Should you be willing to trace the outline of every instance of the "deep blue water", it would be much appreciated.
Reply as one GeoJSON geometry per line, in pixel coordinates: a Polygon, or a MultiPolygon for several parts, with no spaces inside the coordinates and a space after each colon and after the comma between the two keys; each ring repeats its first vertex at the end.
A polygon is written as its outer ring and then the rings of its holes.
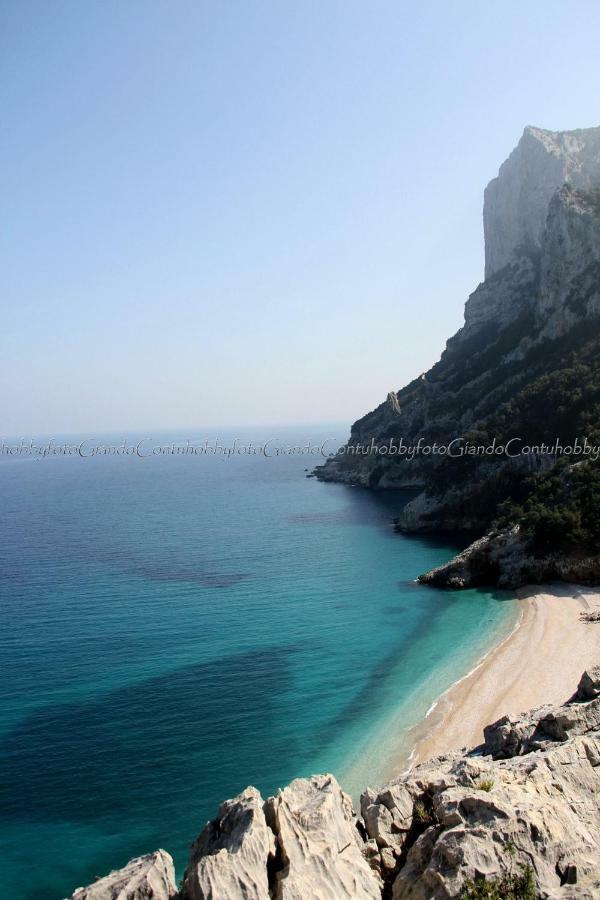
{"type": "MultiPolygon", "coordinates": [[[[319,460],[298,455],[281,457],[213,457],[0,459],[0,588],[3,614],[0,831],[6,897],[58,899],[133,856],[162,846],[174,854],[181,877],[189,843],[221,802],[251,782],[268,795],[295,776],[332,770],[350,791],[378,779],[417,716],[507,626],[509,605],[484,592],[447,593],[413,584],[415,575],[449,558],[456,546],[451,541],[395,536],[388,524],[406,498],[306,480],[305,471],[319,460]]],[[[334,430],[305,431],[300,434],[278,430],[281,444],[336,435],[334,430]]],[[[272,437],[267,428],[254,439],[272,437]]]]}

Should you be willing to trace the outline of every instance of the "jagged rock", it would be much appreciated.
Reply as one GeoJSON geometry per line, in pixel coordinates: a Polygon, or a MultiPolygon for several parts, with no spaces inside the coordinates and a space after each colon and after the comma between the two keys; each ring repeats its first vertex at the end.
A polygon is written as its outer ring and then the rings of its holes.
{"type": "Polygon", "coordinates": [[[544,706],[516,717],[505,716],[484,728],[484,742],[481,751],[496,758],[505,758],[523,754],[542,747],[548,742],[566,741],[570,737],[600,730],[600,698],[586,703],[573,701],[562,706],[544,706]]]}
{"type": "Polygon", "coordinates": [[[115,871],[86,887],[78,888],[72,895],[72,900],[174,900],[177,896],[177,891],[173,861],[170,855],[162,849],[150,854],[130,860],[124,868],[115,871]]]}
{"type": "Polygon", "coordinates": [[[516,586],[522,583],[521,570],[529,556],[527,552],[527,545],[520,534],[517,526],[500,532],[492,532],[475,541],[464,550],[447,563],[419,576],[420,583],[455,588],[463,588],[481,584],[494,584],[499,583],[504,587],[516,586]]]}
{"type": "Polygon", "coordinates": [[[594,699],[600,696],[600,666],[596,666],[583,672],[574,699],[584,701],[594,699]]]}
{"type": "MultiPolygon", "coordinates": [[[[356,818],[351,803],[331,774],[296,780],[264,804],[254,787],[220,806],[218,818],[208,824],[193,846],[180,900],[345,900],[372,900],[393,895],[393,900],[459,900],[467,883],[481,878],[491,881],[529,871],[540,900],[591,900],[600,896],[600,669],[599,665],[583,674],[573,698],[562,706],[547,705],[514,718],[505,717],[485,729],[485,744],[464,755],[462,750],[430,760],[378,790],[366,789],[360,801],[365,824],[356,818]]],[[[73,894],[72,900],[176,900],[172,860],[163,850],[154,854],[131,861],[125,868],[73,894]]]]}
{"type": "Polygon", "coordinates": [[[398,836],[392,834],[393,819],[390,810],[380,802],[375,804],[361,804],[361,810],[368,835],[375,840],[379,847],[387,847],[396,846],[400,847],[400,840],[398,836]]]}
{"type": "MultiPolygon", "coordinates": [[[[428,799],[419,826],[406,838],[404,863],[394,883],[393,900],[439,900],[460,896],[466,879],[493,879],[527,866],[531,868],[539,897],[593,897],[598,882],[595,876],[600,867],[600,702],[595,699],[585,702],[573,700],[561,707],[543,706],[512,721],[506,717],[485,730],[486,742],[477,752],[484,755],[461,757],[459,753],[421,765],[393,786],[406,788],[414,795],[428,799]],[[565,884],[578,884],[572,893],[562,891],[565,884]],[[498,752],[509,759],[495,761],[490,754],[498,752]]],[[[371,805],[383,799],[370,797],[371,805]]]]}
{"type": "Polygon", "coordinates": [[[382,871],[382,860],[380,851],[376,841],[371,839],[371,840],[366,841],[362,850],[362,854],[372,870],[376,873],[377,877],[381,879],[382,871]]]}
{"type": "Polygon", "coordinates": [[[216,819],[208,824],[192,846],[190,860],[185,873],[182,891],[182,900],[221,900],[225,898],[243,898],[247,900],[270,900],[268,868],[275,855],[275,838],[265,819],[262,796],[254,787],[248,787],[243,793],[221,805],[216,819]]]}
{"type": "Polygon", "coordinates": [[[487,279],[524,252],[531,254],[540,248],[549,204],[557,189],[566,182],[577,188],[588,189],[600,180],[600,130],[595,128],[563,132],[555,132],[528,126],[517,146],[500,168],[498,176],[490,182],[485,191],[484,204],[485,268],[487,279]]]}
{"type": "Polygon", "coordinates": [[[600,775],[597,764],[600,742],[597,734],[592,737],[577,737],[546,751],[495,762],[486,757],[477,761],[476,774],[461,762],[431,771],[429,789],[434,818],[408,851],[405,862],[394,883],[393,900],[434,900],[459,897],[466,880],[482,877],[490,880],[525,866],[531,867],[538,896],[560,898],[562,884],[575,881],[581,891],[592,890],[600,867],[600,815],[597,796],[600,789],[600,775]]]}
{"type": "Polygon", "coordinates": [[[584,193],[565,184],[553,197],[549,206],[540,265],[540,288],[535,308],[536,318],[541,327],[540,339],[551,339],[566,333],[581,319],[598,316],[600,309],[600,191],[594,190],[584,193]]]}
{"type": "Polygon", "coordinates": [[[556,581],[593,585],[600,583],[600,556],[563,556],[555,554],[539,557],[535,557],[528,541],[520,532],[519,525],[501,530],[494,530],[475,541],[446,563],[418,576],[419,583],[459,589],[481,585],[495,585],[502,588],[514,588],[527,584],[540,584],[556,581]]]}
{"type": "Polygon", "coordinates": [[[530,743],[536,727],[536,722],[531,719],[528,714],[521,717],[514,717],[504,716],[495,722],[484,727],[484,739],[483,752],[491,755],[495,758],[507,758],[519,755],[523,752],[527,752],[530,748],[530,743]]]}
{"type": "Polygon", "coordinates": [[[387,847],[381,849],[380,853],[382,874],[386,877],[390,874],[395,872],[397,865],[397,858],[392,849],[387,847]]]}
{"type": "Polygon", "coordinates": [[[413,811],[415,799],[415,792],[411,787],[403,784],[391,784],[374,793],[370,788],[361,795],[361,812],[369,837],[375,840],[382,854],[387,849],[396,853],[400,853],[413,823],[413,811]]]}
{"type": "Polygon", "coordinates": [[[529,257],[522,256],[513,260],[499,276],[486,278],[469,297],[466,303],[464,312],[465,324],[459,333],[462,342],[476,330],[493,322],[497,328],[505,327],[513,321],[526,310],[533,307],[536,294],[536,284],[538,277],[537,268],[529,257]]]}
{"type": "Polygon", "coordinates": [[[266,804],[268,818],[276,832],[283,869],[277,872],[274,900],[324,900],[350,898],[364,900],[381,897],[381,881],[362,853],[364,845],[356,826],[356,820],[349,797],[343,793],[333,775],[321,775],[306,779],[297,779],[266,804]]]}
{"type": "Polygon", "coordinates": [[[559,896],[561,900],[596,900],[600,895],[600,879],[593,880],[584,887],[579,886],[570,888],[568,884],[562,888],[559,896]]]}
{"type": "Polygon", "coordinates": [[[588,624],[600,622],[600,611],[594,611],[590,612],[584,612],[580,613],[580,620],[585,622],[588,624]]]}
{"type": "Polygon", "coordinates": [[[384,839],[391,831],[390,821],[403,824],[400,853],[396,855],[397,874],[393,884],[393,900],[447,900],[460,897],[467,879],[497,879],[508,873],[520,874],[529,865],[539,897],[596,897],[600,859],[600,699],[588,696],[597,690],[600,667],[583,675],[577,695],[563,706],[544,706],[510,720],[507,716],[485,729],[485,743],[473,754],[465,756],[459,751],[424,763],[379,791],[366,790],[362,798],[363,813],[380,845],[380,852],[392,853],[384,839]]]}

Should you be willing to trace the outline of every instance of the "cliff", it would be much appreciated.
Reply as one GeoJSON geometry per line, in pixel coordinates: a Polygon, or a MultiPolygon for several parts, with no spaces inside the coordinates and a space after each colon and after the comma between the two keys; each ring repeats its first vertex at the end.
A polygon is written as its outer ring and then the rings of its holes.
{"type": "Polygon", "coordinates": [[[485,273],[486,279],[521,255],[533,255],[541,249],[549,204],[557,189],[566,183],[583,190],[594,187],[600,179],[600,132],[598,128],[583,129],[567,132],[554,132],[527,126],[519,143],[500,168],[498,176],[489,183],[484,194],[485,273]]]}
{"type": "Polygon", "coordinates": [[[164,850],[131,861],[123,868],[73,893],[72,900],[292,900],[370,900],[376,898],[403,900],[448,900],[452,898],[591,899],[600,895],[600,667],[583,673],[574,696],[562,706],[546,706],[514,718],[505,717],[485,728],[482,746],[433,759],[377,790],[367,789],[362,795],[358,814],[331,774],[297,780],[265,801],[252,786],[221,806],[215,819],[208,823],[193,845],[180,890],[175,885],[172,861],[164,850]]]}
{"type": "MultiPolygon", "coordinates": [[[[439,362],[353,425],[347,447],[315,472],[318,478],[380,489],[412,487],[421,491],[400,513],[396,527],[401,531],[463,531],[488,536],[493,545],[499,535],[503,547],[494,547],[487,564],[471,568],[471,577],[463,583],[519,584],[536,578],[538,569],[547,577],[560,577],[562,569],[574,578],[573,554],[585,558],[586,579],[600,580],[600,527],[584,512],[595,489],[596,456],[591,449],[600,445],[600,128],[558,133],[527,127],[518,145],[485,191],[484,216],[487,276],[466,301],[464,326],[449,340],[439,362]],[[558,474],[568,481],[568,467],[581,463],[589,485],[587,500],[581,483],[581,504],[571,509],[571,520],[560,522],[559,490],[545,513],[538,498],[549,493],[546,481],[558,474]],[[560,536],[569,529],[582,535],[579,548],[564,547],[560,536]],[[523,557],[520,564],[508,567],[507,544],[523,557]],[[588,439],[589,451],[562,452],[588,439]],[[516,526],[519,530],[519,542],[506,538],[516,526]],[[546,565],[529,565],[528,560],[547,559],[546,565]],[[554,529],[558,540],[543,542],[554,529]]],[[[452,579],[453,586],[461,586],[461,577],[452,579]]],[[[440,571],[432,581],[444,583],[440,571]]]]}

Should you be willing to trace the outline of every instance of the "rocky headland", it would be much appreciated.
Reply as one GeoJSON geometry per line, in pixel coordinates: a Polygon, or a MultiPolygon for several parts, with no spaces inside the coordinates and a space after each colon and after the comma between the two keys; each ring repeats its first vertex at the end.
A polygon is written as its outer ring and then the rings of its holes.
{"type": "Polygon", "coordinates": [[[460,588],[484,583],[509,587],[555,579],[591,584],[600,583],[600,525],[596,512],[600,489],[597,459],[600,451],[600,127],[559,133],[528,127],[496,178],[486,188],[484,201],[485,279],[466,301],[464,325],[448,342],[439,362],[354,424],[346,448],[314,472],[318,478],[377,489],[412,488],[418,492],[401,510],[395,526],[401,532],[461,531],[475,538],[475,542],[451,563],[421,577],[428,583],[460,588]],[[444,447],[444,451],[409,454],[380,448],[401,446],[444,447]]]}
{"type": "Polygon", "coordinates": [[[486,727],[480,746],[435,757],[377,790],[364,790],[358,814],[332,774],[296,780],[266,801],[253,786],[224,803],[193,844],[181,886],[177,888],[171,857],[163,849],[131,861],[124,867],[73,893],[72,900],[316,900],[369,900],[379,898],[430,900],[453,898],[593,899],[600,895],[600,667],[585,670],[572,697],[563,704],[543,706],[521,715],[505,716],[486,727]]]}

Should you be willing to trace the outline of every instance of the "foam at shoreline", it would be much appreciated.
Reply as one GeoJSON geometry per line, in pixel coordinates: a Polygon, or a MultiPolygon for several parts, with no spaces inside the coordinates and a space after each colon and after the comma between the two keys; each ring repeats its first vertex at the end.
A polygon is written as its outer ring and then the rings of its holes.
{"type": "Polygon", "coordinates": [[[600,608],[600,590],[567,585],[555,585],[520,589],[517,593],[520,609],[519,618],[510,633],[484,656],[476,666],[441,696],[436,706],[439,716],[425,718],[418,728],[412,765],[459,748],[476,746],[483,740],[483,727],[506,714],[513,715],[545,703],[561,703],[568,699],[581,669],[596,663],[600,646],[600,632],[597,625],[587,623],[581,619],[581,612],[600,608]]]}
{"type": "Polygon", "coordinates": [[[581,617],[582,612],[600,609],[600,589],[583,588],[573,585],[560,584],[522,588],[517,592],[504,621],[489,633],[487,646],[468,656],[460,653],[452,662],[462,674],[448,680],[448,664],[439,675],[446,687],[431,700],[431,676],[415,690],[377,731],[370,735],[368,744],[362,748],[363,760],[352,757],[342,773],[343,785],[356,799],[367,783],[376,786],[408,772],[426,759],[462,748],[473,748],[483,741],[483,727],[508,713],[513,715],[545,703],[562,703],[569,697],[582,669],[596,663],[600,649],[600,625],[586,623],[581,617]]]}
{"type": "Polygon", "coordinates": [[[430,731],[445,701],[456,686],[471,676],[497,647],[507,641],[517,628],[521,611],[516,598],[501,594],[493,603],[506,604],[506,614],[500,618],[494,618],[481,633],[479,641],[466,646],[457,642],[455,652],[441,654],[439,664],[397,704],[375,730],[365,737],[364,743],[350,754],[339,774],[344,788],[357,800],[365,785],[378,786],[410,769],[415,760],[423,732],[430,731]]]}

